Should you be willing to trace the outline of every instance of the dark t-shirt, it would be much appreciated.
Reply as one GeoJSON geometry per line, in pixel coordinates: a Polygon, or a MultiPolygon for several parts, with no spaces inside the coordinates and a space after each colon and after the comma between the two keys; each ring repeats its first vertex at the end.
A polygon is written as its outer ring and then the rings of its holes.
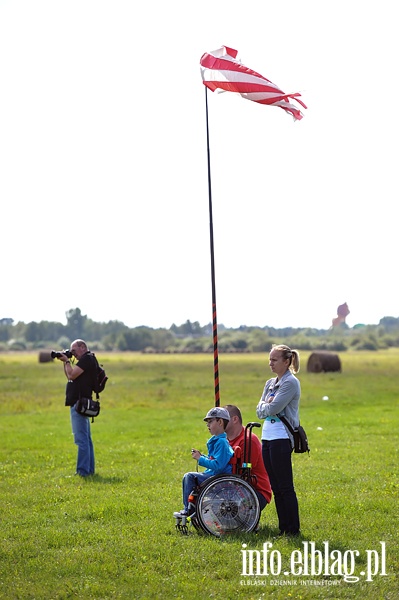
{"type": "Polygon", "coordinates": [[[96,374],[96,365],[95,360],[90,352],[88,352],[82,356],[76,364],[79,367],[84,371],[75,380],[67,382],[66,389],[66,397],[65,406],[73,406],[79,398],[92,398],[92,389],[96,374]]]}

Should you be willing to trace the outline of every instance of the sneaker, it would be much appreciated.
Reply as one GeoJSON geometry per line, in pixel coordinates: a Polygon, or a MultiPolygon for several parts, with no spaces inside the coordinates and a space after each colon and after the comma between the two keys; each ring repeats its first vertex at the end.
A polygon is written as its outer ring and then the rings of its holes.
{"type": "Polygon", "coordinates": [[[184,509],[181,510],[173,513],[173,516],[176,518],[181,518],[185,516],[188,516],[188,512],[184,509]]]}

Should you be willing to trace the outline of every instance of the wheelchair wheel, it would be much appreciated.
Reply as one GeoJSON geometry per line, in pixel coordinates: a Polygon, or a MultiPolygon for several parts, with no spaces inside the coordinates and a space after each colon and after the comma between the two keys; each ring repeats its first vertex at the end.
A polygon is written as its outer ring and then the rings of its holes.
{"type": "Polygon", "coordinates": [[[195,517],[199,525],[205,532],[218,537],[231,532],[251,532],[256,528],[260,515],[260,506],[256,493],[249,483],[235,475],[219,475],[205,481],[197,499],[196,512],[195,517]]]}

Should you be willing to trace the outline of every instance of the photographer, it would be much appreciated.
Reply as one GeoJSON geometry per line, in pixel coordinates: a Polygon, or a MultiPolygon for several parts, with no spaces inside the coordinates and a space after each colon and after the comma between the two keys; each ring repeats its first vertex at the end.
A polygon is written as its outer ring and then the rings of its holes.
{"type": "Polygon", "coordinates": [[[83,477],[93,475],[95,471],[95,463],[93,443],[91,437],[90,418],[80,414],[76,411],[75,405],[79,398],[92,398],[92,385],[96,370],[96,365],[86,344],[83,340],[77,339],[70,345],[70,353],[56,353],[56,357],[63,362],[64,371],[68,381],[66,388],[66,398],[65,405],[70,407],[72,430],[74,438],[74,442],[78,447],[76,474],[83,477]],[[71,355],[77,359],[76,364],[72,365],[67,354],[71,355]]]}

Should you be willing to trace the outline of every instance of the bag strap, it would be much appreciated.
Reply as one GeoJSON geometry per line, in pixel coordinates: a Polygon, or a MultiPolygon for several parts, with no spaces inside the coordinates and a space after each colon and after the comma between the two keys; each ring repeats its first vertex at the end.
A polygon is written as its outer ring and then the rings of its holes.
{"type": "MultiPolygon", "coordinates": [[[[97,372],[99,365],[97,358],[94,352],[90,352],[91,356],[93,360],[94,368],[95,366],[93,373],[94,373],[94,377],[92,378],[93,384],[92,382],[92,387],[94,387],[97,381],[97,372]]],[[[100,399],[99,393],[98,392],[94,392],[96,395],[96,400],[99,401],[100,399]]]]}
{"type": "MultiPolygon", "coordinates": [[[[292,435],[294,436],[295,431],[291,425],[284,416],[280,416],[277,414],[276,416],[284,423],[292,435]]],[[[273,390],[277,382],[278,378],[276,376],[275,381],[273,388],[273,390]]]]}
{"type": "Polygon", "coordinates": [[[279,416],[278,418],[284,423],[291,433],[293,436],[294,434],[294,430],[291,425],[284,416],[279,416]]]}

